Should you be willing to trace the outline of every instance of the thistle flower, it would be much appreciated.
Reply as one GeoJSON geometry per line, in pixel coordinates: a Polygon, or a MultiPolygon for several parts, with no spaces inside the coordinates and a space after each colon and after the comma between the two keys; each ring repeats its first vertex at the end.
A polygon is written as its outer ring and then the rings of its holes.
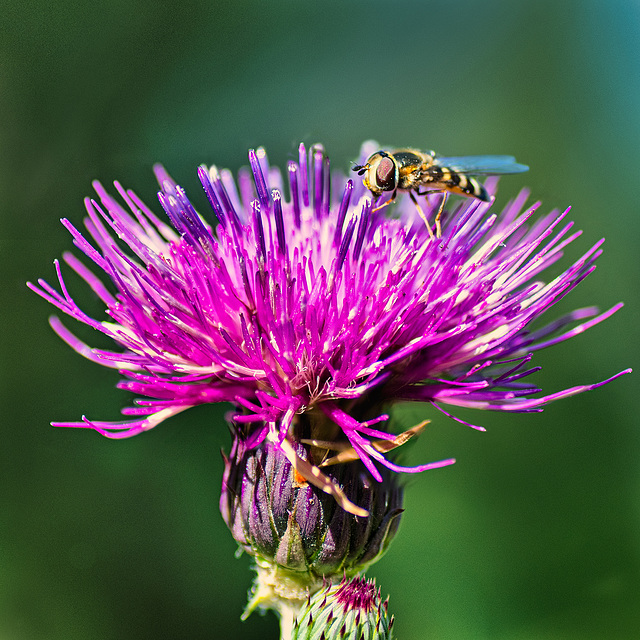
{"type": "Polygon", "coordinates": [[[291,640],[390,640],[394,637],[392,631],[394,620],[388,613],[388,599],[382,603],[380,589],[376,589],[375,581],[362,578],[355,578],[351,580],[344,579],[337,585],[328,584],[307,601],[306,605],[300,612],[294,623],[291,636],[291,640]]]}
{"type": "MultiPolygon", "coordinates": [[[[410,201],[376,211],[364,186],[329,171],[329,161],[320,145],[307,152],[301,144],[298,162],[288,162],[288,200],[284,199],[283,175],[269,165],[264,149],[249,152],[250,170],[241,170],[236,185],[230,172],[200,166],[198,173],[215,217],[205,220],[162,167],[154,168],[161,188],[159,199],[171,225],[158,218],[134,193],[114,183],[125,207],[94,182],[99,201],[87,199],[85,225],[93,245],[66,219],[62,221],[78,247],[111,282],[110,288],[72,253],[63,258],[105,304],[108,320],[94,319],[81,310],[68,291],[56,261],[60,291],[40,279],[32,288],[64,313],[112,338],[119,350],[91,349],[54,317],[50,325],[76,351],[99,364],[120,370],[124,379],[117,385],[142,397],[122,412],[131,419],[120,422],[60,422],[58,426],[89,427],[110,438],[128,437],[150,429],[172,416],[198,404],[225,401],[235,404],[234,424],[245,424],[247,449],[271,441],[289,460],[305,480],[332,494],[347,511],[366,515],[318,466],[358,458],[376,481],[383,480],[378,465],[394,471],[420,471],[452,463],[450,459],[406,469],[384,455],[414,433],[397,436],[376,427],[387,419],[384,408],[397,401],[424,401],[446,413],[443,404],[506,411],[538,411],[545,403],[601,386],[610,380],[544,395],[525,379],[540,367],[527,368],[535,351],[568,339],[610,316],[621,304],[601,314],[594,308],[580,309],[540,327],[539,317],[594,269],[602,240],[565,270],[546,282],[539,277],[579,235],[557,210],[531,222],[538,203],[526,209],[527,192],[523,191],[499,213],[491,212],[492,203],[466,200],[445,214],[441,240],[433,239],[410,201]],[[323,461],[306,459],[298,453],[295,427],[302,415],[314,426],[304,445],[324,451],[323,461]]],[[[436,203],[426,204],[425,215],[433,221],[436,203]]],[[[362,148],[362,160],[377,148],[370,142],[362,148]]],[[[489,178],[484,187],[493,195],[497,182],[489,178]]]]}

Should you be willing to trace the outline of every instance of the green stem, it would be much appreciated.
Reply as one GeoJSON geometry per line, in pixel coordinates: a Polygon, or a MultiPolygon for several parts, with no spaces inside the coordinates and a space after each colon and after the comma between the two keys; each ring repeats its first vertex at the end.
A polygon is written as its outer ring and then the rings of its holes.
{"type": "Polygon", "coordinates": [[[293,628],[298,609],[297,607],[282,605],[279,612],[280,620],[280,640],[291,640],[293,632],[293,628]]]}
{"type": "Polygon", "coordinates": [[[322,579],[305,572],[291,572],[256,555],[254,568],[257,574],[252,588],[252,595],[241,619],[245,619],[256,609],[270,609],[275,611],[280,618],[281,640],[291,640],[294,622],[298,613],[307,600],[310,594],[315,593],[323,584],[322,579]]]}

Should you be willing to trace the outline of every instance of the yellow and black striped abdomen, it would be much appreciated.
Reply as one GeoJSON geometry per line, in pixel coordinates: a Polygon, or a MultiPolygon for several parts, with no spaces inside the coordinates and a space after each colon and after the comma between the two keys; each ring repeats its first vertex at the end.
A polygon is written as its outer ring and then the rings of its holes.
{"type": "Polygon", "coordinates": [[[490,201],[490,196],[484,187],[478,180],[463,173],[444,166],[434,164],[427,169],[421,181],[427,189],[431,189],[435,190],[442,189],[457,194],[469,197],[473,197],[485,202],[490,201]]]}

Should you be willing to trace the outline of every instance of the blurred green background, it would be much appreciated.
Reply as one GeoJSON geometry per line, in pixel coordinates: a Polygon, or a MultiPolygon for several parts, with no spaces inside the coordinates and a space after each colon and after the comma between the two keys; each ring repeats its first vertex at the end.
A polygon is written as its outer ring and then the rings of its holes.
{"type": "MultiPolygon", "coordinates": [[[[85,361],[55,337],[45,321],[52,309],[25,288],[26,279],[55,278],[52,260],[72,245],[58,219],[64,215],[80,225],[91,180],[121,180],[157,209],[151,165],[159,161],[202,203],[195,170],[203,161],[235,169],[246,163],[247,148],[264,144],[272,161],[283,166],[300,141],[325,143],[335,165],[347,171],[363,139],[435,149],[445,154],[509,153],[531,166],[529,174],[502,179],[502,201],[526,184],[548,209],[573,205],[573,217],[585,234],[568,252],[575,259],[604,234],[608,238],[597,271],[551,313],[550,318],[577,306],[628,304],[619,314],[576,339],[535,356],[544,369],[537,379],[547,392],[599,380],[638,362],[638,174],[640,170],[640,4],[636,1],[455,2],[260,2],[184,0],[178,4],[136,0],[99,3],[0,1],[0,251],[2,270],[0,500],[0,640],[277,638],[275,616],[239,621],[250,579],[248,558],[234,559],[234,545],[216,509],[222,468],[219,449],[229,445],[220,407],[201,407],[174,418],[148,434],[114,443],[92,432],[50,428],[49,420],[115,419],[131,398],[113,388],[118,375],[85,361]]],[[[387,556],[370,571],[390,596],[400,639],[466,639],[637,638],[640,634],[640,438],[636,374],[597,391],[550,405],[542,415],[458,414],[489,428],[480,434],[420,407],[406,408],[405,427],[429,416],[434,421],[409,454],[413,462],[456,456],[456,466],[410,479],[403,525],[387,556]]],[[[74,296],[94,313],[101,308],[75,279],[68,279],[74,296]]]]}

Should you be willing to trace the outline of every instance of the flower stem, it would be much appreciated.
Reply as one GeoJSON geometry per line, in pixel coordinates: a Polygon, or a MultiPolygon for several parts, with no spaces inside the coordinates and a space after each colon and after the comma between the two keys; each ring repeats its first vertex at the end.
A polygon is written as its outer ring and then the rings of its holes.
{"type": "Polygon", "coordinates": [[[287,606],[283,604],[279,609],[280,625],[280,640],[291,640],[295,618],[298,611],[298,607],[287,606]]]}

